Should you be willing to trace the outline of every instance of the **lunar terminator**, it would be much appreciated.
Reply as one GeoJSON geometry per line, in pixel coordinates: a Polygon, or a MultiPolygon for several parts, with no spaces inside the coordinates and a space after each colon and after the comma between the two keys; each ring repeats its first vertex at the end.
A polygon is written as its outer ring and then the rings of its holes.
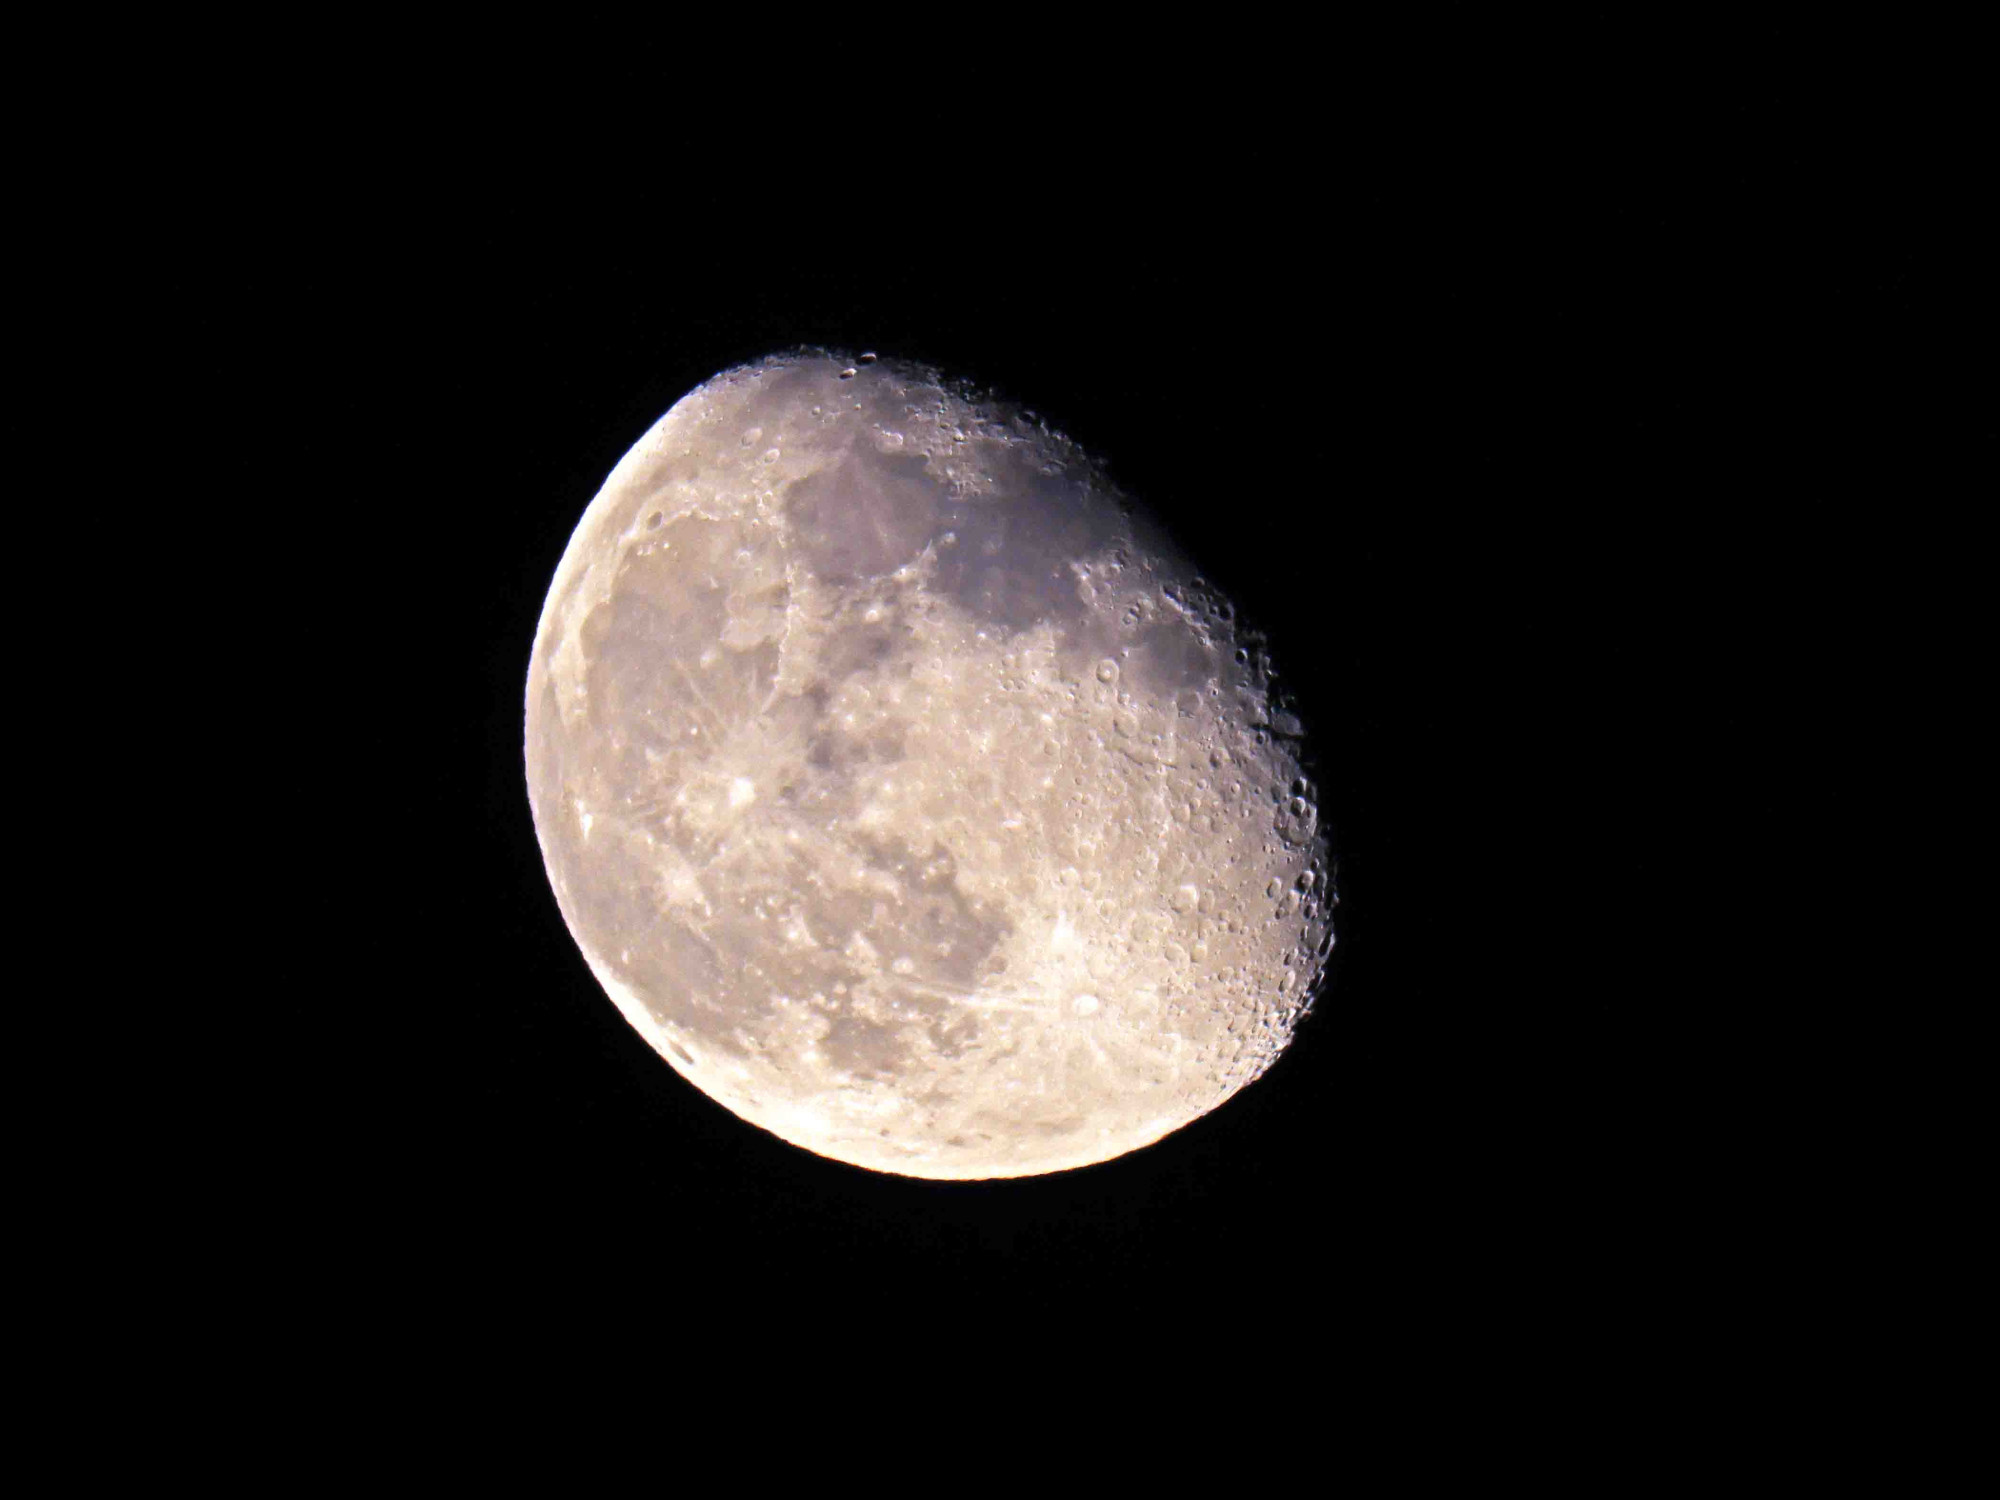
{"type": "Polygon", "coordinates": [[[929,1178],[1004,1178],[1085,1166],[1142,1147],[1211,1110],[1271,1065],[1309,1005],[1332,942],[1328,852],[1294,717],[1277,695],[1263,642],[1092,458],[1034,414],[913,364],[803,350],[723,373],[685,396],[624,456],[582,518],[555,573],[534,642],[526,688],[526,762],[531,808],[555,897],[590,968],[625,1017],[681,1075],[742,1118],[814,1153],[877,1170],[929,1178]]]}

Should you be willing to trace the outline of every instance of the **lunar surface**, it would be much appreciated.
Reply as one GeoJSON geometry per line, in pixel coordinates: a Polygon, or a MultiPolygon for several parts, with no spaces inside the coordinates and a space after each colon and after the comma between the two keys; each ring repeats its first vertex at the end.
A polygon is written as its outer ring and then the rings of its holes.
{"type": "Polygon", "coordinates": [[[580,521],[552,582],[534,643],[526,693],[526,775],[535,825],[560,909],[592,971],[626,1018],[682,1076],[742,1118],[810,1151],[867,1168],[929,1178],[1006,1178],[1080,1167],[1145,1146],[1216,1107],[1273,1063],[1307,1009],[1332,942],[1328,855],[1294,717],[1279,696],[1263,643],[1088,455],[1038,417],[922,367],[810,351],[727,371],[682,398],[619,463],[580,521]]]}

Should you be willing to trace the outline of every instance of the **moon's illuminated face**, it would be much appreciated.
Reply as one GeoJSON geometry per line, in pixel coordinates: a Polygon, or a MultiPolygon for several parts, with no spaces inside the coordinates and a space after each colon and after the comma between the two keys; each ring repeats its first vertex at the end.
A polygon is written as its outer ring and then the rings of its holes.
{"type": "Polygon", "coordinates": [[[526,761],[533,815],[560,909],[593,971],[626,1017],[683,1076],[743,1118],[811,1151],[873,1169],[931,1178],[999,1178],[1085,1166],[1147,1144],[1215,1107],[1272,1063],[1304,1010],[1332,942],[1327,857],[1291,719],[1275,704],[1260,644],[1076,446],[1037,421],[915,367],[801,354],[726,372],[681,399],[620,462],[577,526],[546,599],[527,680],[526,761]]]}

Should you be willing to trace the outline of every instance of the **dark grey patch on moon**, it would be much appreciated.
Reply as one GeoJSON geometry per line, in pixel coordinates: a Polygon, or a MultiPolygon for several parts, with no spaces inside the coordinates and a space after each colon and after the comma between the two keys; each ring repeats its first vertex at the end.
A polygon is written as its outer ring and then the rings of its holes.
{"type": "Polygon", "coordinates": [[[839,462],[790,484],[784,504],[796,551],[822,583],[844,585],[882,577],[916,558],[935,537],[939,486],[925,472],[925,460],[918,454],[878,455],[852,443],[839,462]]]}

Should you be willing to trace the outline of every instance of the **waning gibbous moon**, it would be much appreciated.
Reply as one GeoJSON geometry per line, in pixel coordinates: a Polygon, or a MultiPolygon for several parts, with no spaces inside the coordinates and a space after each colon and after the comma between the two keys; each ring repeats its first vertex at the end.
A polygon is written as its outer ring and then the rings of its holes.
{"type": "Polygon", "coordinates": [[[534,822],[559,908],[591,969],[625,1017],[682,1076],[743,1119],[809,1151],[879,1171],[946,1180],[1013,1177],[1085,1166],[1143,1147],[1215,1108],[1272,1064],[1307,1009],[1332,944],[1328,853],[1294,718],[1278,696],[1262,642],[1091,458],[1038,417],[912,364],[807,351],[724,372],[684,397],[623,457],[581,519],[553,578],[533,646],[526,693],[526,771],[534,822]]]}

